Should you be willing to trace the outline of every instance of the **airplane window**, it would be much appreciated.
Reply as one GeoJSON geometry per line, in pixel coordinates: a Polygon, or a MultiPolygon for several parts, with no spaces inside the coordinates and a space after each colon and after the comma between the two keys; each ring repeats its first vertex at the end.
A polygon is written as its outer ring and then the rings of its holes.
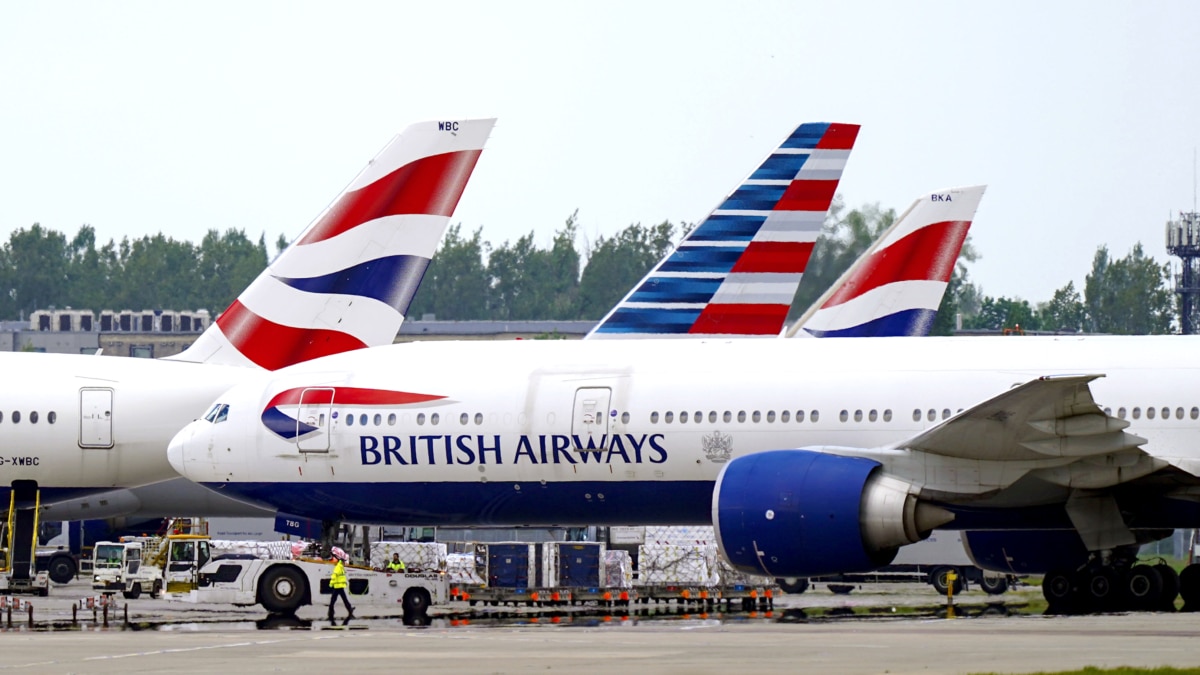
{"type": "Polygon", "coordinates": [[[755,423],[759,423],[761,420],[761,413],[758,411],[754,411],[752,414],[752,421],[755,423]]]}
{"type": "Polygon", "coordinates": [[[32,424],[36,424],[38,420],[38,414],[35,410],[30,413],[30,423],[32,424]]]}
{"type": "Polygon", "coordinates": [[[693,416],[693,421],[698,424],[702,423],[703,419],[703,415],[702,411],[696,411],[693,416]]]}
{"type": "Polygon", "coordinates": [[[1170,411],[1169,408],[1164,406],[1162,409],[1162,411],[1161,415],[1163,419],[1169,419],[1170,415],[1170,411]]]}
{"type": "Polygon", "coordinates": [[[886,422],[890,422],[892,418],[892,411],[889,409],[885,409],[883,416],[883,420],[886,422]]]}
{"type": "Polygon", "coordinates": [[[1200,408],[1196,407],[1192,407],[1190,413],[1190,418],[1194,420],[1200,417],[1200,408]]]}
{"type": "Polygon", "coordinates": [[[1134,407],[1132,410],[1132,419],[1139,419],[1141,415],[1141,411],[1140,407],[1134,407]]]}
{"type": "Polygon", "coordinates": [[[746,419],[746,412],[744,411],[739,411],[737,417],[738,422],[740,423],[744,423],[746,419]]]}
{"type": "Polygon", "coordinates": [[[621,420],[623,424],[628,424],[630,420],[630,415],[628,411],[622,413],[621,420]]]}
{"type": "Polygon", "coordinates": [[[672,423],[674,419],[674,413],[671,411],[669,411],[664,414],[664,419],[665,423],[672,423]]]}
{"type": "Polygon", "coordinates": [[[1123,419],[1126,417],[1126,410],[1124,407],[1120,407],[1118,410],[1117,414],[1118,418],[1123,419]]]}
{"type": "Polygon", "coordinates": [[[767,419],[768,423],[772,423],[775,422],[775,411],[771,410],[767,412],[767,419]]]}
{"type": "Polygon", "coordinates": [[[474,421],[476,425],[481,425],[484,418],[482,414],[477,412],[474,417],[474,421]]]}
{"type": "Polygon", "coordinates": [[[396,424],[397,418],[395,413],[388,414],[387,422],[388,426],[393,426],[396,424]]]}
{"type": "Polygon", "coordinates": [[[1148,407],[1146,411],[1146,415],[1147,419],[1154,419],[1156,415],[1156,409],[1152,407],[1148,407]]]}
{"type": "MultiPolygon", "coordinates": [[[[1184,417],[1184,411],[1182,407],[1177,407],[1176,410],[1176,419],[1182,420],[1184,417]]],[[[50,414],[53,415],[53,413],[50,414]]]]}
{"type": "Polygon", "coordinates": [[[780,420],[783,424],[789,422],[790,418],[790,411],[785,410],[780,413],[780,420]]]}
{"type": "Polygon", "coordinates": [[[936,418],[936,411],[933,409],[929,409],[927,412],[927,420],[933,422],[936,418]]]}
{"type": "Polygon", "coordinates": [[[849,415],[847,410],[841,410],[839,415],[839,419],[842,423],[848,421],[849,415]]]}
{"type": "Polygon", "coordinates": [[[714,411],[710,411],[709,414],[709,422],[714,424],[717,420],[717,413],[714,411]]]}
{"type": "Polygon", "coordinates": [[[878,417],[877,411],[873,409],[868,412],[868,420],[871,422],[875,422],[878,417]]]}
{"type": "Polygon", "coordinates": [[[856,410],[854,413],[854,418],[855,422],[861,422],[863,417],[863,413],[862,410],[856,410]]]}
{"type": "MultiPolygon", "coordinates": [[[[3,421],[3,413],[4,412],[0,411],[0,423],[4,422],[3,421]]],[[[1195,410],[1194,408],[1193,410],[1195,410]]]]}
{"type": "Polygon", "coordinates": [[[942,414],[942,419],[948,419],[951,415],[951,413],[949,409],[943,409],[942,414]]]}
{"type": "Polygon", "coordinates": [[[803,410],[798,410],[795,414],[795,421],[798,423],[803,423],[805,420],[805,414],[803,410]]]}
{"type": "Polygon", "coordinates": [[[1105,415],[1110,416],[1112,415],[1112,411],[1110,407],[1106,407],[1102,410],[1104,410],[1105,415]]]}
{"type": "Polygon", "coordinates": [[[221,404],[217,409],[215,418],[213,423],[220,423],[226,421],[228,417],[229,407],[227,404],[221,404]]]}
{"type": "Polygon", "coordinates": [[[319,426],[324,427],[326,423],[325,417],[325,413],[321,413],[318,417],[318,424],[319,426]]]}
{"type": "Polygon", "coordinates": [[[681,424],[687,422],[689,418],[689,415],[687,411],[681,411],[679,416],[679,420],[681,424]]]}
{"type": "Polygon", "coordinates": [[[656,423],[658,422],[659,414],[656,410],[651,413],[650,419],[651,423],[656,423]]]}
{"type": "Polygon", "coordinates": [[[918,409],[914,409],[913,414],[913,421],[918,423],[921,419],[921,411],[918,409]]]}
{"type": "Polygon", "coordinates": [[[374,426],[380,426],[382,423],[382,415],[377,413],[373,417],[373,422],[374,426]]]}
{"type": "MultiPolygon", "coordinates": [[[[47,414],[47,420],[49,424],[54,424],[56,421],[56,412],[52,411],[47,414]]],[[[1182,419],[1182,407],[1179,410],[1179,418],[1182,419]]]]}
{"type": "Polygon", "coordinates": [[[464,425],[468,424],[468,420],[469,418],[468,414],[464,412],[460,416],[460,425],[464,425]]]}
{"type": "Polygon", "coordinates": [[[20,422],[20,418],[21,416],[19,411],[13,411],[11,415],[12,422],[15,424],[20,422]]]}
{"type": "Polygon", "coordinates": [[[814,410],[809,413],[809,418],[811,422],[815,423],[819,421],[819,411],[814,410]]]}
{"type": "Polygon", "coordinates": [[[346,415],[346,425],[349,426],[353,426],[354,424],[354,415],[346,415]]]}
{"type": "Polygon", "coordinates": [[[216,416],[219,410],[221,405],[220,403],[215,403],[204,416],[203,419],[211,423],[215,422],[216,416]]]}
{"type": "Polygon", "coordinates": [[[730,423],[732,420],[732,413],[729,411],[724,411],[722,418],[725,423],[730,423]]]}
{"type": "Polygon", "coordinates": [[[425,414],[423,413],[419,413],[416,417],[416,421],[418,425],[424,425],[425,423],[425,414]]]}
{"type": "Polygon", "coordinates": [[[433,426],[439,424],[440,419],[440,415],[437,413],[433,413],[430,417],[430,422],[433,426]]]}

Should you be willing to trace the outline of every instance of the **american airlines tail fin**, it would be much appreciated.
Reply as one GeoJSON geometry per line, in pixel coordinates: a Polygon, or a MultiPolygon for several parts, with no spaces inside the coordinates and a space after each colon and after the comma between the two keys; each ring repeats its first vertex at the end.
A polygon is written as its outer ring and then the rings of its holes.
{"type": "Polygon", "coordinates": [[[586,337],[594,338],[741,336],[778,336],[783,324],[860,128],[852,124],[818,123],[799,125],[766,160],[627,295],[586,337]]]}
{"type": "Polygon", "coordinates": [[[975,186],[934,192],[920,198],[838,279],[786,333],[788,337],[797,335],[823,337],[858,337],[925,336],[930,330],[986,186],[975,186]]]}
{"type": "Polygon", "coordinates": [[[412,125],[396,136],[309,227],[249,286],[187,350],[171,358],[183,361],[255,366],[272,370],[326,355],[392,342],[494,125],[494,119],[421,122],[412,125]]]}

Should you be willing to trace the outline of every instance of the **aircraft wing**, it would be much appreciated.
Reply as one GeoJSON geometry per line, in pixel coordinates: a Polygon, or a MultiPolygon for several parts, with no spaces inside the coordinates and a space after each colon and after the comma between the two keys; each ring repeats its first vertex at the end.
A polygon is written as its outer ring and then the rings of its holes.
{"type": "Polygon", "coordinates": [[[1106,414],[1094,401],[1088,384],[1102,375],[1046,376],[1018,385],[894,446],[900,448],[967,460],[1008,461],[1085,458],[1116,455],[1136,449],[1147,440],[1125,431],[1130,423],[1106,414]]]}

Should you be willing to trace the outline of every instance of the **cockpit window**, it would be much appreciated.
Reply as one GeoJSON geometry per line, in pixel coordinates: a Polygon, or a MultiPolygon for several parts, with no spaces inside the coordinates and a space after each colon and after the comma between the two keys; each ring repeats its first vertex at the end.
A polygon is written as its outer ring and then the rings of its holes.
{"type": "Polygon", "coordinates": [[[210,423],[219,423],[225,421],[228,416],[229,408],[228,404],[216,403],[203,418],[210,423]]]}

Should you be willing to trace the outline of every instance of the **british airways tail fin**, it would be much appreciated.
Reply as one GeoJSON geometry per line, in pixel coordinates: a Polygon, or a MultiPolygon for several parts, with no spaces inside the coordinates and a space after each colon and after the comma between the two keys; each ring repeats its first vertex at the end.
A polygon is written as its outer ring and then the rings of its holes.
{"type": "Polygon", "coordinates": [[[495,119],[420,122],[410,126],[393,139],[307,229],[248,287],[188,349],[173,360],[263,367],[272,370],[326,355],[392,342],[494,125],[495,119]]]}
{"type": "Polygon", "coordinates": [[[790,336],[797,335],[823,337],[858,337],[925,336],[930,330],[986,186],[976,186],[934,192],[919,198],[786,333],[790,336]]]}
{"type": "Polygon", "coordinates": [[[783,324],[860,128],[854,124],[818,123],[799,125],[766,160],[627,295],[587,336],[587,338],[742,336],[778,336],[783,324]]]}

